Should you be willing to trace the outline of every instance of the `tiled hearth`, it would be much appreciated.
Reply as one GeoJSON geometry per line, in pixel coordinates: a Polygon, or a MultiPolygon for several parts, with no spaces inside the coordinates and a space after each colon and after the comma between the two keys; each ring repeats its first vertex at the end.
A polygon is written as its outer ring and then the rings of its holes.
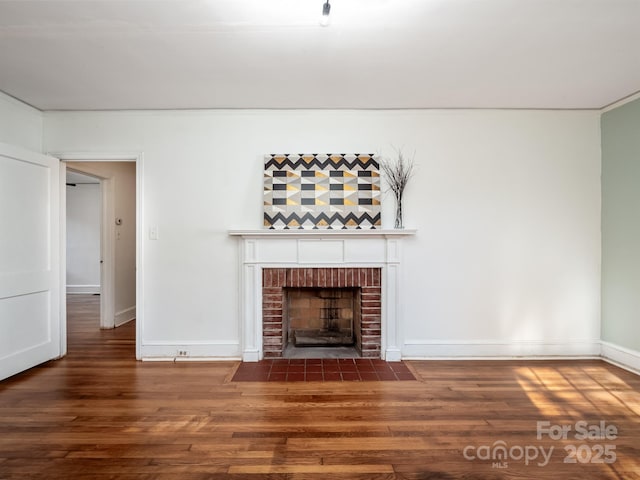
{"type": "Polygon", "coordinates": [[[285,321],[285,292],[287,288],[358,288],[360,292],[359,312],[356,312],[358,317],[357,346],[361,356],[365,358],[380,358],[381,344],[381,268],[264,268],[262,278],[262,290],[263,346],[264,358],[282,358],[287,340],[285,321]]]}
{"type": "Polygon", "coordinates": [[[246,382],[297,382],[304,381],[308,382],[351,381],[392,381],[415,380],[414,376],[404,362],[388,362],[378,359],[359,359],[283,359],[263,360],[259,362],[245,362],[240,364],[231,381],[246,382]]]}

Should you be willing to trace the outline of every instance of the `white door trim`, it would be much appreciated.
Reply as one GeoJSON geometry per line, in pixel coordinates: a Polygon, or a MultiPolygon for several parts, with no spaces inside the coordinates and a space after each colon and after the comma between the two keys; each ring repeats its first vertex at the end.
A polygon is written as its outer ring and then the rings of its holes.
{"type": "MultiPolygon", "coordinates": [[[[59,262],[60,266],[59,275],[59,283],[60,287],[59,304],[60,326],[59,330],[60,340],[60,357],[66,356],[67,352],[67,324],[66,320],[67,316],[66,299],[66,275],[67,271],[66,262],[66,245],[67,241],[66,228],[66,164],[63,162],[59,162],[59,251],[59,262]]],[[[55,154],[50,156],[58,158],[55,154]]]]}
{"type": "MultiPolygon", "coordinates": [[[[143,258],[143,234],[144,229],[143,220],[143,154],[139,152],[132,153],[62,152],[48,152],[48,154],[61,160],[60,178],[61,186],[66,183],[66,162],[103,162],[132,161],[136,163],[136,359],[141,360],[141,344],[143,336],[144,320],[143,258]]],[[[100,275],[104,281],[102,288],[111,290],[104,293],[113,296],[114,289],[114,255],[115,241],[109,233],[111,228],[102,234],[103,247],[111,257],[109,264],[103,266],[104,275],[100,275]]],[[[60,217],[61,229],[61,265],[66,265],[66,213],[66,189],[61,189],[61,213],[60,217]]],[[[113,183],[108,179],[102,179],[102,201],[103,215],[107,218],[113,218],[113,194],[108,200],[110,188],[112,193],[113,183]]],[[[66,319],[66,275],[62,273],[61,303],[61,318],[66,319]]],[[[61,330],[61,351],[65,353],[67,348],[66,324],[64,320],[61,330]]],[[[109,311],[115,307],[112,301],[100,303],[110,303],[107,311],[101,311],[101,318],[114,318],[114,313],[109,311]]]]}
{"type": "Polygon", "coordinates": [[[113,179],[107,178],[101,178],[100,182],[101,194],[101,247],[100,252],[102,264],[101,273],[101,293],[107,301],[101,301],[100,323],[100,327],[104,329],[115,328],[115,241],[113,233],[112,223],[115,216],[113,179]]]}

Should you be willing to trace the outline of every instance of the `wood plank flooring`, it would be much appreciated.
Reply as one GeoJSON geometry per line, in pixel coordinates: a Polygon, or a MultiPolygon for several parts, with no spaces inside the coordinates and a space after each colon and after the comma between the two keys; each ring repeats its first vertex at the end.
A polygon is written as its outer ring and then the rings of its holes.
{"type": "Polygon", "coordinates": [[[109,331],[98,330],[97,297],[72,296],[69,305],[69,356],[0,382],[0,479],[181,479],[185,480],[218,479],[324,480],[329,479],[640,479],[640,377],[600,361],[407,362],[419,381],[393,382],[229,382],[237,362],[161,363],[135,361],[134,323],[109,331]],[[594,427],[603,421],[618,428],[616,439],[576,440],[576,421],[594,427]],[[537,438],[536,422],[572,427],[566,439],[537,438]],[[491,453],[501,446],[507,447],[507,458],[493,460],[491,453]],[[572,444],[577,452],[577,463],[563,463],[572,444]],[[548,464],[542,466],[541,448],[553,448],[548,464]],[[612,457],[617,456],[612,463],[579,463],[612,457]],[[526,464],[525,451],[530,456],[539,455],[526,464]]]}

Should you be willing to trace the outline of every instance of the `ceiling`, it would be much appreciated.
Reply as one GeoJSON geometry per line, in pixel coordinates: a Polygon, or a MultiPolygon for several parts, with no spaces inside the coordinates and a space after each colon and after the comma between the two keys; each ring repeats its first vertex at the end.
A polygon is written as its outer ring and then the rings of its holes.
{"type": "Polygon", "coordinates": [[[332,25],[319,27],[322,0],[0,0],[0,90],[42,110],[245,108],[599,108],[640,91],[640,0],[331,0],[332,25]]]}
{"type": "Polygon", "coordinates": [[[82,184],[99,184],[100,182],[98,178],[87,175],[67,169],[66,174],[66,183],[75,185],[82,184]]]}

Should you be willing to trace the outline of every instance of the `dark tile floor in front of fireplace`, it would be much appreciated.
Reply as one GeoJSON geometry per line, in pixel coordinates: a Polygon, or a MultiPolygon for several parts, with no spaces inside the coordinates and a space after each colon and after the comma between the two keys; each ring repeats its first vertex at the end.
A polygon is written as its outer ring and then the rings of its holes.
{"type": "Polygon", "coordinates": [[[416,380],[413,374],[403,362],[388,362],[378,359],[350,358],[352,359],[268,359],[257,362],[244,362],[240,364],[231,381],[244,382],[265,382],[278,381],[283,382],[310,381],[389,381],[416,380]]]}

